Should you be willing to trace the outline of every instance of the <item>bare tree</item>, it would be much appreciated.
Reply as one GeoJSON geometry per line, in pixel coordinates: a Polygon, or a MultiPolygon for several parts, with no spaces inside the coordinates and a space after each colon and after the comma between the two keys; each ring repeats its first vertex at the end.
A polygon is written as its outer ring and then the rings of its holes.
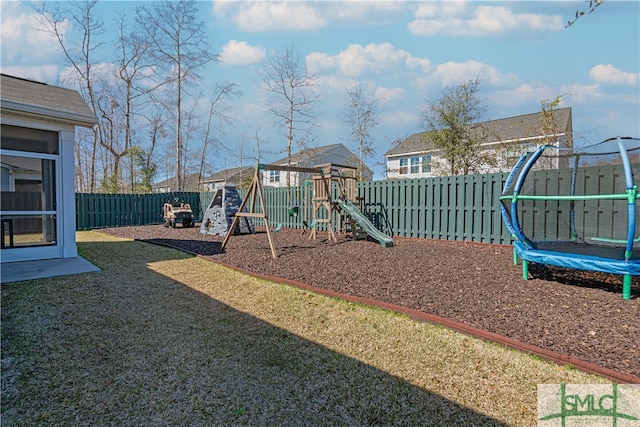
{"type": "Polygon", "coordinates": [[[378,124],[376,116],[378,104],[374,96],[365,99],[361,85],[358,83],[351,88],[347,88],[347,93],[349,98],[345,120],[351,130],[351,134],[358,147],[358,177],[359,181],[364,181],[364,169],[366,166],[365,159],[371,158],[374,153],[373,145],[370,133],[371,129],[378,124]]]}
{"type": "MultiPolygon", "coordinates": [[[[244,169],[245,165],[245,160],[256,160],[257,157],[250,155],[254,153],[254,148],[245,135],[241,135],[241,136],[236,142],[235,147],[237,163],[238,167],[242,170],[244,169]]],[[[253,175],[252,173],[246,173],[243,171],[240,180],[240,188],[247,189],[252,181],[253,175]]],[[[257,140],[257,147],[259,151],[259,140],[257,140]]],[[[257,130],[256,133],[256,140],[257,138],[257,130]]]]}
{"type": "MultiPolygon", "coordinates": [[[[93,57],[93,52],[100,47],[101,43],[95,43],[93,39],[104,32],[102,19],[97,18],[94,9],[98,0],[84,0],[70,3],[70,11],[61,11],[59,3],[53,3],[52,8],[48,8],[46,3],[36,4],[35,9],[38,14],[45,29],[56,38],[63,51],[68,63],[74,70],[81,90],[92,111],[99,117],[98,102],[98,96],[94,88],[95,78],[93,71],[94,62],[93,57]],[[62,24],[68,19],[74,21],[79,27],[82,33],[79,43],[74,43],[65,38],[62,24]]],[[[97,150],[102,141],[102,131],[100,121],[94,128],[89,164],[89,192],[95,192],[97,179],[96,174],[97,150]]]]}
{"type": "MultiPolygon", "coordinates": [[[[299,57],[295,55],[294,46],[290,45],[273,57],[267,60],[259,74],[261,82],[260,88],[272,95],[272,99],[267,102],[268,110],[275,116],[278,125],[285,130],[287,143],[286,149],[287,157],[287,165],[291,166],[291,158],[294,142],[300,150],[305,147],[307,138],[315,123],[316,117],[313,110],[320,97],[314,89],[318,84],[317,78],[309,73],[305,66],[301,62],[299,57]]],[[[287,174],[287,186],[290,186],[290,174],[287,174]]]]}
{"type": "Polygon", "coordinates": [[[123,148],[121,144],[123,127],[120,113],[121,109],[116,95],[109,95],[107,91],[102,91],[98,98],[97,107],[101,125],[102,134],[100,140],[102,145],[110,156],[107,156],[103,162],[103,178],[101,182],[101,191],[108,193],[118,193],[120,190],[120,166],[122,158],[127,155],[128,147],[123,148]]]}
{"type": "Polygon", "coordinates": [[[167,135],[166,129],[167,120],[164,116],[165,108],[154,109],[154,115],[150,117],[142,116],[149,121],[149,144],[147,149],[142,149],[138,147],[134,147],[130,153],[132,160],[139,170],[140,178],[136,183],[137,192],[151,192],[152,188],[152,183],[157,171],[157,165],[153,160],[154,152],[160,140],[164,139],[167,135]]]}
{"type": "Polygon", "coordinates": [[[478,125],[482,121],[487,108],[478,95],[479,78],[444,88],[440,99],[428,102],[428,107],[423,113],[423,124],[427,133],[428,141],[424,141],[437,150],[441,151],[446,162],[446,167],[450,175],[474,173],[484,165],[495,163],[495,156],[480,147],[486,136],[478,125]]]}
{"type": "MultiPolygon", "coordinates": [[[[148,104],[149,100],[147,96],[165,84],[166,80],[156,80],[154,70],[158,67],[150,54],[151,44],[149,39],[140,35],[137,31],[127,31],[125,15],[121,14],[118,19],[119,36],[115,44],[117,55],[117,78],[123,88],[124,139],[122,156],[127,156],[130,149],[134,147],[132,139],[132,126],[137,108],[148,104]]],[[[144,149],[138,146],[135,155],[129,156],[129,185],[131,193],[135,191],[135,162],[140,163],[140,153],[144,153],[144,149]]]]}
{"type": "Polygon", "coordinates": [[[183,98],[187,93],[189,85],[199,80],[197,71],[212,61],[218,60],[218,55],[210,52],[210,48],[205,29],[205,22],[198,20],[199,14],[196,2],[191,0],[182,0],[175,2],[166,0],[149,7],[143,6],[137,10],[137,24],[148,38],[152,45],[152,52],[159,64],[163,64],[169,76],[169,80],[175,85],[175,129],[176,133],[175,144],[177,180],[177,186],[180,191],[184,189],[184,174],[183,161],[184,157],[183,98]]]}
{"type": "Polygon", "coordinates": [[[76,140],[74,146],[75,172],[76,178],[76,186],[75,191],[83,193],[90,192],[90,189],[86,174],[89,165],[91,165],[91,159],[92,147],[95,142],[94,134],[94,130],[81,127],[76,128],[76,140]]]}
{"type": "Polygon", "coordinates": [[[224,113],[228,108],[225,99],[233,96],[237,97],[243,94],[237,87],[237,83],[227,82],[223,84],[217,84],[210,99],[209,113],[203,143],[199,171],[199,187],[202,187],[202,181],[205,171],[207,151],[211,142],[217,140],[213,134],[213,119],[218,118],[218,124],[221,128],[223,122],[229,122],[232,118],[224,113]]]}

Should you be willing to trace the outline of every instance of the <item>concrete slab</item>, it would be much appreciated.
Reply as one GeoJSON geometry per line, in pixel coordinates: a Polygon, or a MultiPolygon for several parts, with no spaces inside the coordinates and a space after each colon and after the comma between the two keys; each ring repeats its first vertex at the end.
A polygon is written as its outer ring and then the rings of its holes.
{"type": "Polygon", "coordinates": [[[0,282],[5,283],[10,283],[19,281],[30,280],[60,276],[100,271],[100,269],[82,257],[79,256],[74,258],[40,260],[5,263],[0,264],[0,282]]]}

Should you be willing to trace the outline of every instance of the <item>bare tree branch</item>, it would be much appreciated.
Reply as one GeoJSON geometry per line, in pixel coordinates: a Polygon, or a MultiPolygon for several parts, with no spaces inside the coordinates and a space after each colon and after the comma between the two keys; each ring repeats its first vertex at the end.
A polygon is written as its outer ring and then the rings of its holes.
{"type": "Polygon", "coordinates": [[[578,19],[586,15],[590,15],[596,8],[603,4],[605,0],[583,0],[589,3],[588,9],[584,10],[580,10],[576,11],[574,19],[567,22],[565,28],[572,26],[578,19]]]}
{"type": "MultiPolygon", "coordinates": [[[[276,118],[277,124],[285,130],[287,142],[286,150],[289,167],[291,163],[292,151],[294,142],[300,150],[305,147],[310,130],[314,127],[316,118],[314,109],[320,98],[315,89],[319,82],[316,77],[308,73],[307,69],[300,62],[300,58],[295,55],[294,48],[291,44],[274,57],[267,60],[259,74],[261,82],[260,88],[266,92],[272,94],[272,98],[267,104],[268,109],[276,118]],[[305,138],[300,138],[303,133],[305,138]]],[[[290,186],[290,174],[288,174],[287,186],[290,186]]]]}
{"type": "Polygon", "coordinates": [[[150,7],[144,6],[137,9],[137,23],[147,37],[152,46],[152,53],[168,74],[170,80],[175,86],[175,119],[176,141],[175,148],[177,168],[177,184],[179,192],[184,189],[184,164],[183,166],[185,137],[183,126],[183,98],[187,93],[187,89],[190,84],[199,80],[197,71],[210,62],[218,60],[218,55],[210,52],[204,21],[198,21],[199,15],[196,2],[189,0],[181,0],[177,2],[165,0],[150,7]]]}
{"type": "Polygon", "coordinates": [[[358,176],[360,181],[364,180],[365,159],[371,158],[374,153],[370,132],[372,128],[378,124],[376,116],[378,107],[375,97],[365,98],[361,85],[358,83],[351,88],[347,88],[347,94],[349,98],[345,117],[345,121],[349,126],[351,130],[351,135],[358,147],[358,176]]]}

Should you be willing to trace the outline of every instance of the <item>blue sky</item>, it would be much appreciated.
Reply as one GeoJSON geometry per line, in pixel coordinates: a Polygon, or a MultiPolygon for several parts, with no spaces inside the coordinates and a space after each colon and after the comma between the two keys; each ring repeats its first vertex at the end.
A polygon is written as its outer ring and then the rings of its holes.
{"type": "MultiPolygon", "coordinates": [[[[322,100],[318,109],[318,126],[309,145],[318,146],[340,142],[355,150],[344,117],[348,100],[346,89],[358,81],[379,104],[378,125],[371,131],[376,155],[369,163],[380,162],[394,140],[422,130],[420,117],[428,102],[439,98],[444,86],[456,84],[480,76],[481,95],[488,107],[487,120],[538,112],[542,101],[562,97],[561,107],[572,107],[576,144],[590,144],[616,135],[640,137],[640,2],[607,0],[590,15],[582,18],[569,28],[564,27],[577,10],[588,8],[588,1],[531,1],[487,2],[474,1],[412,2],[388,1],[199,2],[200,16],[207,24],[212,48],[223,59],[202,71],[205,87],[230,80],[237,83],[244,96],[229,101],[229,113],[236,120],[219,130],[231,148],[243,144],[251,151],[256,130],[262,137],[263,162],[279,159],[286,142],[274,126],[274,119],[265,109],[265,93],[258,89],[259,78],[257,74],[265,59],[293,44],[297,55],[305,61],[308,70],[319,79],[318,91],[322,100]]],[[[29,2],[1,1],[1,72],[56,84],[65,72],[64,58],[57,43],[37,28],[29,2]]],[[[114,18],[117,11],[124,10],[132,17],[135,6],[144,2],[100,2],[98,8],[107,27],[105,42],[115,30],[114,18]]],[[[210,162],[215,169],[236,166],[232,149],[210,162]]],[[[376,170],[376,178],[382,178],[381,170],[376,170]]],[[[67,31],[73,32],[73,24],[69,23],[67,31]]]]}

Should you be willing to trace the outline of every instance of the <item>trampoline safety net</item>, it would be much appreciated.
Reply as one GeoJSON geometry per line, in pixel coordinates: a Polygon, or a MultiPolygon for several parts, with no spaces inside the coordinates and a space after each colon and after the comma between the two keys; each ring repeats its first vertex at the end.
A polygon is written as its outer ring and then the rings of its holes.
{"type": "Polygon", "coordinates": [[[533,152],[525,154],[511,172],[501,198],[503,218],[513,237],[528,249],[553,251],[621,260],[640,259],[640,209],[635,209],[636,193],[636,177],[640,177],[640,140],[633,138],[613,138],[583,149],[559,149],[553,146],[544,146],[533,152]]]}

